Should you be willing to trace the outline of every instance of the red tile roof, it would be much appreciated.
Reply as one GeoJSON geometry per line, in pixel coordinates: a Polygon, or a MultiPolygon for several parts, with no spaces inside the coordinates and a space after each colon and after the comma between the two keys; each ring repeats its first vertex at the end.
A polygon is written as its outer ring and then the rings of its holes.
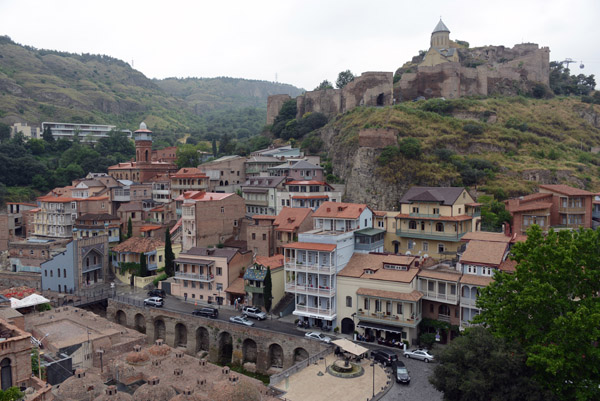
{"type": "Polygon", "coordinates": [[[424,269],[419,271],[418,277],[429,278],[437,279],[442,280],[454,282],[458,282],[462,275],[460,272],[452,270],[430,270],[424,269]]]}
{"type": "Polygon", "coordinates": [[[217,201],[222,200],[235,194],[231,193],[217,193],[201,191],[188,191],[180,195],[175,199],[178,201],[182,201],[188,199],[192,199],[196,201],[206,201],[204,202],[213,201],[217,201]]]}
{"type": "Polygon", "coordinates": [[[276,218],[273,224],[275,225],[278,231],[293,231],[297,230],[304,221],[311,216],[312,212],[311,208],[296,208],[284,207],[276,218]]]}
{"type": "Polygon", "coordinates": [[[255,261],[258,264],[265,266],[267,266],[272,269],[276,269],[284,266],[284,255],[275,255],[271,257],[260,256],[256,256],[255,261]]]}
{"type": "Polygon", "coordinates": [[[331,252],[336,249],[336,245],[334,244],[309,243],[309,242],[297,242],[284,245],[284,248],[292,249],[307,250],[324,251],[331,252]]]}
{"type": "Polygon", "coordinates": [[[277,216],[271,215],[253,215],[252,218],[256,220],[275,220],[277,216]]]}
{"type": "Polygon", "coordinates": [[[478,231],[476,232],[468,232],[462,237],[462,241],[478,240],[483,241],[499,242],[508,243],[511,241],[511,237],[506,235],[502,233],[498,233],[478,231]]]}
{"type": "Polygon", "coordinates": [[[245,289],[244,280],[242,277],[238,277],[226,288],[225,292],[229,293],[238,294],[246,294],[245,289]]]}
{"type": "Polygon", "coordinates": [[[387,214],[387,212],[383,211],[373,211],[374,215],[381,217],[385,217],[387,214]]]}
{"type": "Polygon", "coordinates": [[[295,196],[292,196],[292,199],[329,199],[329,196],[327,195],[299,195],[295,196]]]}
{"type": "Polygon", "coordinates": [[[461,278],[460,282],[462,283],[460,284],[469,284],[476,285],[484,287],[489,285],[493,280],[493,278],[488,276],[482,276],[471,274],[464,274],[461,278]]]}
{"type": "Polygon", "coordinates": [[[414,290],[409,293],[404,293],[392,291],[379,290],[375,289],[365,288],[360,288],[355,292],[359,295],[371,296],[375,297],[406,301],[415,302],[419,301],[423,296],[421,292],[414,290]]]}
{"type": "Polygon", "coordinates": [[[502,271],[509,272],[511,273],[516,271],[517,262],[513,260],[507,259],[500,264],[499,269],[502,271]]]}
{"type": "Polygon", "coordinates": [[[178,171],[171,176],[173,178],[208,178],[208,176],[203,172],[197,168],[193,168],[187,167],[188,168],[183,168],[178,171]]]}
{"type": "Polygon", "coordinates": [[[141,232],[148,232],[161,229],[163,227],[159,225],[144,225],[146,226],[141,226],[140,231],[141,232]]]}
{"type": "Polygon", "coordinates": [[[513,206],[509,204],[506,209],[511,213],[529,211],[539,210],[543,210],[548,209],[552,207],[552,202],[531,202],[520,205],[513,206]]]}
{"type": "Polygon", "coordinates": [[[159,247],[164,246],[164,242],[159,239],[150,237],[132,237],[110,249],[115,252],[126,253],[135,253],[150,252],[155,250],[159,247]]]}
{"type": "Polygon", "coordinates": [[[463,264],[475,264],[493,266],[498,267],[502,262],[505,254],[508,248],[508,243],[473,240],[468,243],[465,251],[459,261],[463,264]]]}
{"type": "Polygon", "coordinates": [[[453,216],[428,217],[418,217],[410,216],[409,214],[405,214],[399,213],[395,218],[402,219],[427,220],[444,221],[466,221],[474,219],[472,216],[465,215],[453,216]]]}
{"type": "Polygon", "coordinates": [[[346,219],[355,219],[359,218],[362,212],[367,208],[366,204],[343,203],[341,202],[325,202],[314,212],[313,217],[329,218],[346,219]]]}
{"type": "Polygon", "coordinates": [[[594,193],[565,185],[540,185],[540,189],[544,189],[566,195],[571,196],[592,196],[596,194],[594,193]]]}

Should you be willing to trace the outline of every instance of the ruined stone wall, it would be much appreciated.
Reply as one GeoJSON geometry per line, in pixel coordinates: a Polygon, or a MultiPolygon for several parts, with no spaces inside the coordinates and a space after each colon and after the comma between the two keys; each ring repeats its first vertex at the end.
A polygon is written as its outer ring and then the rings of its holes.
{"type": "Polygon", "coordinates": [[[341,113],[342,107],[342,90],[338,89],[324,89],[326,90],[310,91],[296,98],[297,104],[297,119],[301,118],[305,114],[311,112],[318,112],[324,114],[329,118],[338,114],[341,113]]]}
{"type": "Polygon", "coordinates": [[[392,129],[364,129],[359,131],[359,147],[367,147],[380,149],[389,146],[393,146],[398,144],[397,138],[398,132],[392,129]]]}
{"type": "Polygon", "coordinates": [[[267,107],[267,119],[266,124],[268,125],[273,124],[275,118],[279,113],[282,106],[286,101],[291,99],[290,95],[284,94],[274,95],[268,96],[267,107]]]}

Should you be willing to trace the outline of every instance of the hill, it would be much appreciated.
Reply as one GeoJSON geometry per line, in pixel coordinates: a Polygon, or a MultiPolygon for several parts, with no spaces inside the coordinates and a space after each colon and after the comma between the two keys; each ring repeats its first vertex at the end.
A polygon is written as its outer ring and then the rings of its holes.
{"type": "Polygon", "coordinates": [[[589,152],[592,148],[600,146],[600,106],[581,102],[579,97],[557,97],[549,100],[518,97],[446,100],[438,99],[404,103],[389,107],[360,107],[339,116],[303,143],[317,150],[322,145],[330,160],[332,173],[347,182],[346,200],[356,202],[364,202],[381,209],[393,209],[404,192],[412,185],[465,185],[479,193],[493,194],[498,199],[532,193],[540,183],[562,183],[594,191],[600,190],[600,155],[589,152]],[[397,138],[399,143],[383,148],[359,146],[359,131],[372,128],[390,130],[397,138]]]}
{"type": "MultiPolygon", "coordinates": [[[[229,78],[152,80],[122,61],[105,55],[75,54],[50,50],[43,50],[20,45],[5,36],[0,38],[0,121],[9,124],[21,122],[38,125],[43,121],[56,121],[111,124],[124,128],[135,129],[143,119],[156,133],[205,133],[212,129],[209,121],[216,119],[223,122],[225,112],[231,112],[238,121],[242,117],[252,129],[251,135],[258,133],[265,121],[267,96],[272,93],[289,93],[294,95],[300,90],[292,86],[268,82],[229,78]]],[[[222,125],[228,129],[226,120],[222,125]]]]}

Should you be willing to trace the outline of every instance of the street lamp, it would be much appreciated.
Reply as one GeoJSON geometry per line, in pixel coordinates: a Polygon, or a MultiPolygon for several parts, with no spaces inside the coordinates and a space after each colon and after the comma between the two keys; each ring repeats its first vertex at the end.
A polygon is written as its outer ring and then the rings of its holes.
{"type": "Polygon", "coordinates": [[[375,391],[374,393],[375,385],[375,366],[376,364],[374,359],[373,362],[369,365],[373,367],[373,385],[372,396],[374,399],[375,391]]]}

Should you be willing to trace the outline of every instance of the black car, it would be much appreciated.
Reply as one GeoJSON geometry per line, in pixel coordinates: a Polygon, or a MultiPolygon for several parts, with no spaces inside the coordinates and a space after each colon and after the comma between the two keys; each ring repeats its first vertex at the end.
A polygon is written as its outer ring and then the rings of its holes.
{"type": "Polygon", "coordinates": [[[192,313],[192,315],[213,318],[217,318],[218,316],[218,310],[214,308],[208,307],[203,307],[205,308],[195,309],[192,313]]]}
{"type": "Polygon", "coordinates": [[[155,297],[160,297],[164,298],[166,295],[165,291],[161,289],[153,289],[149,291],[148,291],[147,295],[151,297],[157,296],[155,297]]]}
{"type": "Polygon", "coordinates": [[[375,361],[379,362],[387,366],[391,366],[393,362],[398,360],[398,358],[396,354],[390,351],[383,349],[376,349],[371,352],[371,355],[375,361]]]}
{"type": "Polygon", "coordinates": [[[409,384],[411,379],[408,370],[402,361],[397,360],[392,363],[392,370],[394,373],[395,378],[397,383],[409,384]]]}

